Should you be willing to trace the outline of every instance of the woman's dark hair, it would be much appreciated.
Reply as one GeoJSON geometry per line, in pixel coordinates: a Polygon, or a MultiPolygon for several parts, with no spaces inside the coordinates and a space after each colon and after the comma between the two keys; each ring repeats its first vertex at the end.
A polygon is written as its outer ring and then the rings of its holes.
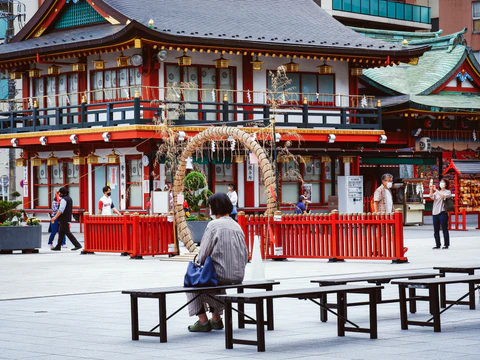
{"type": "Polygon", "coordinates": [[[57,191],[64,196],[68,196],[69,192],[67,188],[63,187],[62,187],[57,191]]]}
{"type": "Polygon", "coordinates": [[[233,191],[237,190],[236,189],[234,184],[228,184],[228,186],[232,188],[233,191]]]}
{"type": "Polygon", "coordinates": [[[445,182],[445,189],[450,189],[450,181],[446,178],[442,178],[441,181],[445,182]]]}
{"type": "Polygon", "coordinates": [[[215,193],[208,198],[208,203],[211,209],[212,214],[215,215],[221,215],[230,214],[233,210],[233,206],[230,200],[226,194],[224,193],[215,193]]]}

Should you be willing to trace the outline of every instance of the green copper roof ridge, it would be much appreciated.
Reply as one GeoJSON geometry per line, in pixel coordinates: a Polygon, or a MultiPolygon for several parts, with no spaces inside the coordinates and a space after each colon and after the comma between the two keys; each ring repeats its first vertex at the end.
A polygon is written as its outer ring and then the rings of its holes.
{"type": "Polygon", "coordinates": [[[444,84],[446,80],[459,70],[465,60],[467,56],[467,53],[466,48],[461,58],[453,68],[433,85],[423,91],[419,93],[413,95],[428,95],[430,94],[443,84],[444,84]]]}
{"type": "MultiPolygon", "coordinates": [[[[387,30],[375,29],[347,26],[351,29],[357,32],[363,32],[373,34],[378,34],[401,35],[405,35],[409,34],[413,37],[424,37],[428,38],[428,37],[432,38],[440,36],[443,32],[443,30],[441,29],[435,32],[413,32],[403,31],[387,30]]],[[[466,32],[466,27],[463,31],[463,33],[466,32]]]]}
{"type": "Polygon", "coordinates": [[[403,94],[397,91],[379,83],[379,82],[367,76],[363,75],[359,78],[364,81],[370,85],[387,94],[394,96],[406,95],[408,94],[403,94]]]}

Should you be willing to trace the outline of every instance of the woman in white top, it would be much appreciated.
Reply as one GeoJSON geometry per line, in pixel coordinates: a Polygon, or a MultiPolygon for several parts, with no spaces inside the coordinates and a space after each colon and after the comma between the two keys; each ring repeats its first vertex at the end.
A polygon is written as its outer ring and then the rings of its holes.
{"type": "Polygon", "coordinates": [[[435,185],[430,185],[430,198],[433,199],[433,206],[432,213],[433,217],[434,235],[436,245],[432,249],[438,249],[441,247],[440,236],[440,226],[442,229],[444,240],[444,245],[443,249],[448,249],[450,244],[449,243],[448,220],[448,214],[445,210],[444,203],[444,199],[451,197],[450,185],[447,179],[443,178],[440,182],[440,190],[437,189],[435,185]]]}
{"type": "Polygon", "coordinates": [[[235,185],[233,184],[229,184],[228,187],[228,192],[227,194],[233,206],[233,209],[230,215],[231,218],[235,220],[236,220],[237,210],[237,204],[238,198],[237,194],[235,190],[235,185]]]}

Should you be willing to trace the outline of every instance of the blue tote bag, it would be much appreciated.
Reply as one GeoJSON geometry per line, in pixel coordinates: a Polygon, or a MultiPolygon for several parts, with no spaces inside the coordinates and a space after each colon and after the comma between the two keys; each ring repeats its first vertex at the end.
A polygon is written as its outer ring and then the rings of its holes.
{"type": "Polygon", "coordinates": [[[184,279],[184,287],[199,287],[218,286],[218,279],[212,260],[210,256],[208,256],[205,261],[204,265],[199,265],[194,261],[189,263],[187,269],[184,279]]]}

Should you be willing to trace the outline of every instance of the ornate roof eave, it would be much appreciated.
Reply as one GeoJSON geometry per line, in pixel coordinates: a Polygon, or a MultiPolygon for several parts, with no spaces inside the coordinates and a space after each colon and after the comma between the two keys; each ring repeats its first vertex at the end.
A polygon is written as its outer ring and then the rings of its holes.
{"type": "MultiPolygon", "coordinates": [[[[10,42],[11,43],[19,42],[31,38],[39,27],[41,27],[49,15],[56,12],[55,5],[65,0],[45,0],[38,10],[22,29],[16,34],[10,42]]],[[[91,5],[96,8],[99,13],[108,14],[110,18],[113,18],[121,24],[125,24],[128,19],[127,17],[113,8],[101,1],[85,0],[91,5]]],[[[110,21],[108,17],[106,20],[110,21]]]]}

